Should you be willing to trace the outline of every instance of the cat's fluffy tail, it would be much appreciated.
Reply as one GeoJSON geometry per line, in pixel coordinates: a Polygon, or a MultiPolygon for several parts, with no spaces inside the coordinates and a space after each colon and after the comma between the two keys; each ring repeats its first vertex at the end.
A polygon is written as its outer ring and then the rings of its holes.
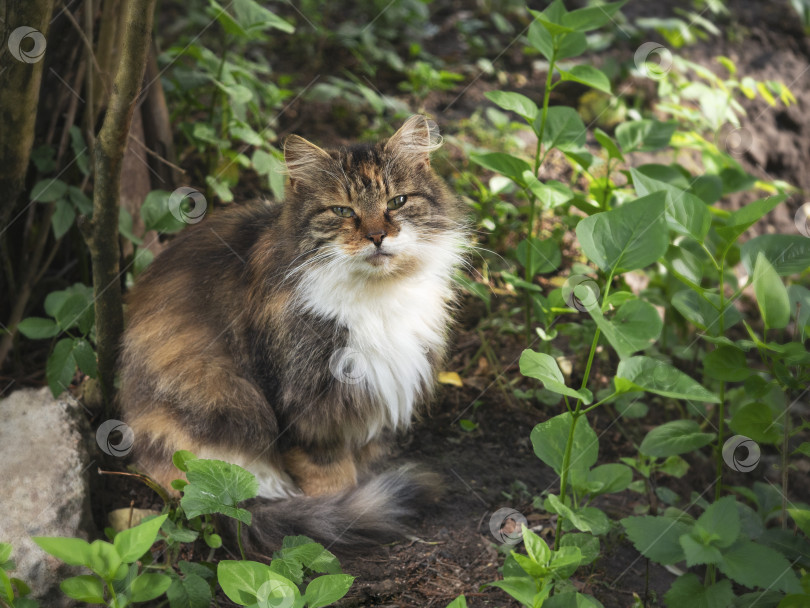
{"type": "MultiPolygon", "coordinates": [[[[243,543],[247,552],[267,555],[280,548],[284,536],[305,535],[329,548],[347,552],[401,538],[408,533],[407,520],[415,516],[420,506],[440,495],[440,478],[433,473],[421,471],[412,465],[405,466],[371,477],[355,486],[333,495],[321,496],[303,496],[280,499],[255,498],[244,506],[252,512],[252,525],[242,527],[243,543]]],[[[226,533],[235,539],[235,520],[228,518],[226,533]]]]}

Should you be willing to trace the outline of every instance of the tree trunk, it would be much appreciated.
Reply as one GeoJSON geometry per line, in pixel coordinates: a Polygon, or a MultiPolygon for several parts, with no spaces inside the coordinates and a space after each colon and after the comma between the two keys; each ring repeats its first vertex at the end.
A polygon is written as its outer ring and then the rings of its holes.
{"type": "Polygon", "coordinates": [[[119,342],[123,329],[123,315],[119,261],[118,217],[119,213],[119,186],[122,162],[136,100],[141,88],[151,40],[153,16],[156,0],[124,3],[126,14],[121,55],[107,109],[95,147],[95,173],[92,221],[86,231],[93,271],[99,379],[104,396],[108,403],[113,394],[113,382],[119,342]]]}

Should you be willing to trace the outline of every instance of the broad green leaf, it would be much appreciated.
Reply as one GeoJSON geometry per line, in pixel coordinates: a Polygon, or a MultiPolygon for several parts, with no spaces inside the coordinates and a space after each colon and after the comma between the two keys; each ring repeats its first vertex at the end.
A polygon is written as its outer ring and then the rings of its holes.
{"type": "Polygon", "coordinates": [[[810,325],[810,290],[800,285],[789,285],[788,291],[791,313],[800,328],[810,325]]]}
{"type": "Polygon", "coordinates": [[[243,606],[251,606],[259,601],[268,606],[268,600],[273,601],[280,605],[282,601],[289,602],[292,606],[292,600],[296,600],[301,596],[298,588],[290,581],[284,577],[272,571],[267,565],[252,561],[244,561],[222,560],[217,564],[217,579],[220,586],[229,599],[243,606]]]}
{"type": "Polygon", "coordinates": [[[92,378],[97,378],[97,363],[96,354],[89,342],[84,339],[78,339],[74,341],[73,356],[80,370],[85,374],[92,378]]]}
{"type": "Polygon", "coordinates": [[[580,549],[581,558],[580,565],[586,565],[593,562],[600,555],[600,543],[599,538],[587,533],[576,533],[572,532],[564,535],[560,543],[560,547],[574,546],[580,549]]]}
{"type": "Polygon", "coordinates": [[[717,435],[713,433],[702,432],[698,423],[693,420],[673,420],[654,428],[647,434],[639,447],[640,452],[649,456],[664,458],[675,455],[691,452],[701,448],[712,442],[717,435]]]}
{"type": "Polygon", "coordinates": [[[519,363],[521,373],[526,376],[540,380],[548,390],[582,400],[586,404],[591,403],[592,397],[586,393],[567,387],[563,376],[555,359],[547,354],[526,349],[522,352],[519,363]]]}
{"type": "Polygon", "coordinates": [[[542,565],[546,565],[549,561],[551,557],[551,551],[547,543],[533,532],[527,526],[522,526],[522,536],[527,553],[530,559],[536,563],[542,565]]]}
{"type": "Polygon", "coordinates": [[[36,317],[30,317],[19,322],[16,329],[25,336],[31,339],[42,339],[54,337],[60,333],[60,327],[51,319],[36,317]]]}
{"type": "Polygon", "coordinates": [[[535,120],[538,114],[538,108],[534,101],[523,95],[518,93],[501,91],[491,91],[485,93],[485,97],[505,110],[514,112],[521,116],[530,124],[535,120]]]}
{"type": "MultiPolygon", "coordinates": [[[[580,550],[577,546],[561,546],[558,551],[553,552],[552,558],[549,564],[549,569],[553,572],[555,576],[562,579],[570,577],[576,570],[582,561],[582,554],[580,550]]],[[[590,507],[586,507],[577,512],[579,513],[588,509],[594,509],[590,507]]],[[[598,512],[598,509],[593,510],[598,512]]]]}
{"type": "Polygon", "coordinates": [[[742,320],[742,316],[730,300],[725,300],[722,317],[723,322],[721,325],[721,308],[720,295],[706,292],[701,294],[691,290],[685,290],[675,294],[672,299],[673,306],[689,321],[694,324],[697,328],[707,332],[713,336],[718,336],[742,320]]]}
{"type": "Polygon", "coordinates": [[[618,392],[631,392],[641,390],[672,398],[694,400],[718,403],[720,398],[707,390],[687,375],[665,362],[645,356],[637,356],[620,361],[614,380],[618,392]]]}
{"type": "MultiPolygon", "coordinates": [[[[543,608],[604,608],[603,604],[591,596],[574,591],[567,591],[563,592],[555,591],[555,595],[542,603],[543,608]]],[[[539,605],[535,603],[534,606],[539,605]]]]}
{"type": "Polygon", "coordinates": [[[343,597],[348,591],[353,583],[355,577],[344,574],[332,574],[330,575],[323,575],[313,579],[306,588],[305,597],[310,608],[321,608],[332,604],[343,597]]]}
{"type": "Polygon", "coordinates": [[[169,207],[169,201],[171,193],[161,190],[154,190],[149,193],[144,200],[141,206],[140,213],[145,225],[147,231],[152,230],[169,234],[179,232],[187,225],[173,215],[169,207]]]}
{"type": "Polygon", "coordinates": [[[635,188],[640,195],[646,195],[655,192],[664,192],[666,196],[666,217],[669,227],[679,233],[692,237],[702,243],[711,225],[711,217],[704,202],[694,195],[670,184],[655,179],[644,173],[646,165],[638,168],[631,168],[630,171],[635,188]]]}
{"type": "Polygon", "coordinates": [[[716,547],[702,543],[696,539],[691,535],[683,535],[678,539],[684,552],[687,567],[693,567],[697,565],[710,564],[717,564],[722,560],[722,556],[720,552],[716,547]]]}
{"type": "Polygon", "coordinates": [[[581,32],[574,31],[563,34],[556,40],[556,61],[576,57],[580,55],[586,51],[588,46],[586,36],[581,32]]]}
{"type": "MultiPolygon", "coordinates": [[[[537,587],[535,581],[530,577],[525,575],[518,577],[510,576],[484,585],[499,588],[507,593],[525,606],[529,606],[542,605],[542,598],[539,604],[536,603],[537,587]]],[[[546,598],[553,588],[549,585],[543,588],[546,598]]]]}
{"type": "Polygon", "coordinates": [[[787,593],[800,593],[802,589],[789,561],[779,552],[771,548],[748,541],[742,541],[723,553],[723,559],[718,565],[720,571],[734,581],[746,587],[751,588],[757,587],[765,589],[773,588],[782,590],[787,593]]]}
{"type": "Polygon", "coordinates": [[[36,183],[32,189],[31,194],[31,200],[38,202],[55,202],[65,197],[68,190],[67,184],[57,179],[45,179],[36,183]]]}
{"type": "Polygon", "coordinates": [[[690,526],[681,521],[663,516],[645,516],[641,517],[627,517],[620,521],[627,533],[628,537],[639,552],[646,557],[662,565],[669,565],[674,564],[685,559],[682,547],[679,542],[679,538],[690,531],[690,526]]]}
{"type": "Polygon", "coordinates": [[[186,462],[188,461],[197,459],[197,456],[191,452],[187,450],[178,450],[173,453],[172,457],[172,461],[175,467],[180,471],[187,472],[186,462]]]}
{"type": "Polygon", "coordinates": [[[55,239],[61,239],[67,232],[73,224],[76,214],[71,204],[63,199],[61,199],[55,202],[55,211],[52,217],[51,222],[55,239]]]}
{"type": "Polygon", "coordinates": [[[621,359],[626,359],[638,351],[646,349],[654,343],[660,335],[663,325],[661,318],[654,306],[644,301],[637,299],[632,299],[625,302],[611,319],[605,318],[602,314],[599,304],[590,299],[586,298],[581,300],[589,313],[608,341],[615,350],[621,359]]]}
{"type": "Polygon", "coordinates": [[[82,190],[74,186],[68,186],[68,197],[76,210],[81,214],[88,216],[92,215],[93,205],[92,200],[86,196],[82,190]]]}
{"type": "Polygon", "coordinates": [[[612,19],[613,16],[628,0],[622,0],[617,2],[600,4],[595,6],[589,6],[571,11],[563,15],[561,21],[564,26],[583,32],[593,30],[608,24],[612,19]]]}
{"type": "Polygon", "coordinates": [[[236,19],[245,31],[250,35],[254,35],[256,32],[274,28],[286,33],[293,33],[295,30],[294,26],[272,12],[254,0],[235,0],[227,6],[232,5],[236,19]]]}
{"type": "Polygon", "coordinates": [[[152,600],[162,595],[169,588],[172,583],[172,579],[167,575],[158,573],[144,573],[133,580],[128,590],[127,596],[134,602],[144,602],[152,600]]]}
{"type": "Polygon", "coordinates": [[[167,519],[168,515],[161,515],[140,524],[132,528],[119,532],[115,537],[113,543],[115,548],[122,560],[127,563],[131,563],[135,561],[151,548],[157,537],[163,522],[167,519]]]}
{"type": "Polygon", "coordinates": [[[104,594],[104,585],[101,579],[94,575],[81,575],[68,578],[64,580],[60,583],[60,589],[69,597],[84,602],[92,604],[101,604],[105,603],[104,594]]]}
{"type": "MultiPolygon", "coordinates": [[[[531,433],[531,440],[536,455],[547,465],[552,467],[559,476],[562,471],[565,449],[571,425],[574,419],[571,413],[565,412],[536,425],[531,433]]],[[[596,464],[598,456],[598,438],[585,417],[581,416],[577,421],[569,466],[573,470],[586,471],[596,464]]]]}
{"type": "Polygon", "coordinates": [[[654,193],[610,211],[596,214],[580,221],[575,230],[583,251],[603,271],[617,274],[631,270],[643,268],[656,261],[666,252],[669,242],[666,225],[664,220],[665,198],[664,193],[654,193]]]}
{"type": "MultiPolygon", "coordinates": [[[[582,149],[585,144],[586,136],[586,128],[577,111],[567,106],[556,106],[548,108],[545,126],[543,133],[542,143],[546,149],[557,148],[563,151],[574,151],[582,149]]],[[[535,131],[539,131],[539,122],[543,116],[540,116],[535,124],[535,131]]]]}
{"type": "Polygon", "coordinates": [[[787,198],[787,195],[775,195],[765,198],[756,200],[742,207],[730,215],[726,220],[725,226],[719,227],[716,230],[719,236],[731,244],[749,228],[780,204],[787,198]]]}
{"type": "Polygon", "coordinates": [[[672,270],[688,282],[691,286],[699,288],[704,274],[704,267],[701,259],[684,247],[678,246],[670,246],[666,254],[665,258],[672,270]]]}
{"type": "Polygon", "coordinates": [[[676,579],[664,597],[667,606],[682,606],[692,608],[727,608],[733,604],[734,595],[730,581],[725,579],[705,587],[696,574],[686,573],[676,579]]]}
{"type": "Polygon", "coordinates": [[[522,187],[526,186],[523,176],[524,171],[532,171],[531,166],[524,160],[510,154],[496,153],[473,154],[469,155],[471,160],[487,169],[497,172],[509,178],[522,187]]]}
{"type": "Polygon", "coordinates": [[[62,330],[68,330],[74,327],[86,328],[88,325],[88,319],[94,316],[94,302],[88,301],[86,295],[82,293],[74,293],[64,300],[54,316],[57,322],[62,330]]]}
{"type": "Polygon", "coordinates": [[[584,64],[580,64],[573,67],[569,71],[559,70],[562,81],[573,81],[578,82],[605,93],[611,95],[612,93],[609,79],[602,71],[592,66],[584,64]]]}
{"type": "Polygon", "coordinates": [[[592,496],[619,492],[624,490],[629,486],[633,479],[633,472],[628,466],[618,463],[609,463],[594,467],[587,474],[587,480],[590,488],[599,488],[594,489],[589,492],[592,496]]]}
{"type": "Polygon", "coordinates": [[[654,151],[668,146],[677,125],[676,121],[663,122],[651,119],[643,119],[641,120],[624,122],[616,128],[615,135],[622,149],[626,153],[636,151],[654,151]]]}
{"type": "Polygon", "coordinates": [[[721,548],[729,547],[737,540],[740,533],[741,525],[736,500],[732,495],[721,498],[707,507],[703,514],[697,519],[696,525],[712,535],[712,544],[721,548]]]}
{"type": "Polygon", "coordinates": [[[47,553],[59,559],[69,565],[76,566],[87,565],[89,561],[90,545],[87,541],[78,538],[56,537],[32,537],[32,540],[47,553]]]}
{"type": "Polygon", "coordinates": [[[603,148],[607,151],[609,159],[617,159],[623,162],[625,161],[624,156],[619,148],[609,135],[599,128],[595,128],[594,131],[594,137],[603,148]]]}
{"type": "Polygon", "coordinates": [[[73,353],[74,346],[77,341],[72,338],[64,338],[57,343],[48,359],[46,363],[46,376],[49,386],[54,397],[58,397],[62,392],[66,390],[71,383],[76,370],[76,362],[73,353]]]}
{"type": "Polygon", "coordinates": [[[87,554],[87,560],[86,565],[94,572],[107,581],[112,580],[119,577],[119,569],[122,564],[121,557],[111,543],[100,540],[97,540],[90,544],[87,554]]]}
{"type": "Polygon", "coordinates": [[[523,240],[519,243],[516,252],[516,256],[520,264],[525,268],[529,267],[529,274],[533,277],[537,274],[543,274],[555,271],[560,266],[562,259],[559,245],[552,239],[542,239],[535,237],[531,237],[523,240]],[[529,264],[529,250],[531,250],[531,264],[529,264]]]}
{"type": "Polygon", "coordinates": [[[801,235],[771,234],[763,234],[743,243],[740,248],[741,260],[749,274],[753,274],[755,264],[757,256],[760,252],[765,256],[779,276],[785,276],[802,273],[810,267],[810,239],[801,235]]]}
{"type": "Polygon", "coordinates": [[[191,573],[182,578],[176,578],[166,592],[171,608],[209,608],[212,599],[210,587],[206,580],[194,573],[191,573]]]}
{"type": "Polygon", "coordinates": [[[790,303],[787,290],[781,279],[763,253],[758,252],[753,275],[753,286],[758,306],[764,321],[766,329],[782,329],[786,327],[790,319],[790,303]]]}
{"type": "Polygon", "coordinates": [[[730,425],[735,433],[748,437],[758,443],[763,443],[775,445],[781,443],[783,430],[781,422],[774,421],[771,409],[765,403],[753,402],[744,405],[737,410],[731,420],[730,425]]]}
{"type": "Polygon", "coordinates": [[[464,595],[460,595],[448,604],[446,608],[468,608],[468,605],[466,601],[466,597],[464,595]]]}
{"type": "Polygon", "coordinates": [[[542,204],[545,209],[552,209],[569,201],[574,197],[574,193],[567,186],[556,180],[549,180],[544,183],[537,179],[532,172],[524,172],[523,176],[528,188],[537,198],[542,204]]]}
{"type": "Polygon", "coordinates": [[[44,306],[46,313],[52,317],[56,317],[59,310],[70,297],[76,294],[80,294],[84,296],[86,302],[90,305],[93,301],[93,291],[92,287],[81,283],[77,283],[66,289],[52,292],[47,295],[45,299],[44,306]]]}
{"type": "Polygon", "coordinates": [[[253,474],[236,465],[218,460],[199,460],[186,461],[188,485],[184,489],[181,505],[189,519],[202,514],[221,513],[250,525],[251,521],[251,512],[235,506],[240,502],[256,496],[258,492],[258,482],[253,474]]]}
{"type": "Polygon", "coordinates": [[[726,345],[720,345],[714,350],[706,354],[703,359],[703,368],[705,373],[710,377],[719,380],[729,382],[741,382],[747,379],[751,375],[751,371],[748,366],[745,355],[742,351],[737,348],[726,345]]]}
{"type": "Polygon", "coordinates": [[[335,555],[325,548],[320,544],[305,536],[288,536],[283,539],[282,548],[279,555],[285,558],[291,558],[297,560],[309,569],[315,572],[322,573],[337,574],[341,573],[340,565],[335,555]]]}
{"type": "Polygon", "coordinates": [[[552,36],[540,21],[534,20],[530,25],[527,37],[530,44],[536,49],[550,62],[554,54],[554,42],[552,36]]]}
{"type": "Polygon", "coordinates": [[[806,509],[793,508],[789,508],[788,512],[796,524],[806,537],[810,538],[810,510],[806,509]]]}
{"type": "Polygon", "coordinates": [[[563,504],[557,496],[553,494],[549,494],[547,500],[550,510],[565,518],[577,529],[583,532],[589,532],[595,535],[602,535],[607,533],[610,527],[610,522],[604,512],[597,508],[593,507],[582,507],[575,510],[563,504]]]}

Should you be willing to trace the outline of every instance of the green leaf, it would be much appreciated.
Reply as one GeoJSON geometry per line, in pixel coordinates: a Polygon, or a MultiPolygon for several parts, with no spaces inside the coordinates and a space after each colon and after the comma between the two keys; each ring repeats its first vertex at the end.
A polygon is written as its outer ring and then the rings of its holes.
{"type": "Polygon", "coordinates": [[[780,443],[782,439],[782,425],[774,421],[772,411],[766,404],[758,402],[752,402],[741,407],[735,412],[730,424],[735,433],[746,436],[758,443],[765,443],[775,445],[780,443]]]}
{"type": "Polygon", "coordinates": [[[260,605],[268,605],[268,600],[275,600],[277,604],[291,600],[296,600],[301,596],[298,588],[290,581],[284,577],[272,571],[269,566],[254,561],[244,561],[222,560],[217,564],[217,578],[220,586],[229,599],[243,606],[250,606],[258,602],[265,602],[260,605]]]}
{"type": "Polygon", "coordinates": [[[86,565],[94,572],[106,581],[110,581],[117,577],[122,561],[120,556],[112,544],[101,540],[97,540],[90,544],[87,554],[87,560],[86,565]]]}
{"type": "Polygon", "coordinates": [[[126,208],[120,206],[119,211],[119,216],[118,227],[120,235],[137,245],[143,244],[143,240],[134,234],[133,221],[132,216],[126,208]]]}
{"type": "Polygon", "coordinates": [[[354,581],[354,577],[343,574],[332,574],[330,575],[323,575],[312,580],[306,588],[305,597],[310,608],[319,608],[330,605],[343,597],[347,593],[354,581]]]}
{"type": "Polygon", "coordinates": [[[651,119],[644,119],[635,121],[624,122],[617,127],[615,133],[617,140],[625,153],[636,151],[654,151],[668,146],[677,125],[676,121],[663,122],[651,119]]]}
{"type": "Polygon", "coordinates": [[[788,195],[775,195],[765,198],[756,200],[742,207],[730,215],[726,220],[726,225],[716,229],[719,236],[731,244],[749,228],[786,199],[788,195]]]}
{"type": "Polygon", "coordinates": [[[584,32],[596,29],[605,25],[612,21],[613,16],[628,0],[621,0],[621,1],[610,3],[605,3],[574,10],[562,16],[562,24],[575,30],[584,32]]]}
{"type": "Polygon", "coordinates": [[[668,226],[680,234],[690,236],[699,242],[703,242],[709,230],[711,223],[711,217],[705,204],[697,197],[675,186],[653,178],[644,173],[645,168],[651,167],[648,164],[637,169],[632,167],[630,171],[635,188],[640,195],[647,195],[656,192],[664,192],[666,196],[666,217],[668,226]]]}
{"type": "Polygon", "coordinates": [[[669,456],[681,454],[697,450],[709,444],[716,437],[715,433],[702,432],[698,423],[693,420],[674,420],[665,423],[653,429],[646,435],[639,448],[640,452],[649,456],[665,458],[669,456]]]}
{"type": "Polygon", "coordinates": [[[181,505],[189,519],[204,514],[220,513],[239,520],[248,525],[252,522],[250,511],[236,507],[237,503],[255,497],[258,492],[258,482],[253,474],[236,465],[218,460],[199,460],[186,461],[188,485],[184,489],[181,505]]]}
{"type": "Polygon", "coordinates": [[[92,378],[97,378],[97,363],[96,354],[89,342],[83,339],[78,339],[74,341],[73,355],[76,363],[81,371],[92,378]]]}
{"type": "Polygon", "coordinates": [[[77,341],[71,338],[64,338],[57,343],[47,361],[46,366],[46,376],[49,386],[54,397],[58,397],[71,384],[77,365],[73,353],[74,346],[77,341]]]}
{"type": "Polygon", "coordinates": [[[60,583],[60,589],[69,597],[84,602],[92,604],[101,604],[105,603],[104,594],[104,584],[96,575],[81,575],[68,578],[64,580],[60,583]]]}
{"type": "Polygon", "coordinates": [[[51,319],[35,317],[30,317],[19,322],[16,329],[25,336],[31,339],[42,339],[54,337],[60,333],[60,327],[51,319]]]}
{"type": "Polygon", "coordinates": [[[587,474],[587,482],[590,489],[589,494],[595,496],[623,491],[632,483],[633,477],[633,472],[628,466],[618,463],[608,463],[592,468],[587,474]]]}
{"type": "Polygon", "coordinates": [[[542,204],[545,209],[552,209],[569,201],[574,197],[574,193],[567,186],[556,180],[549,180],[544,183],[539,180],[530,172],[524,172],[523,176],[528,188],[537,198],[542,204]]]}
{"type": "Polygon", "coordinates": [[[700,542],[691,535],[684,535],[680,537],[679,541],[684,551],[687,567],[693,567],[697,565],[710,564],[717,564],[722,560],[722,556],[719,550],[713,546],[704,544],[700,542]]]}
{"type": "Polygon", "coordinates": [[[131,601],[136,602],[144,602],[152,600],[160,596],[165,593],[172,583],[172,579],[168,575],[157,573],[143,573],[133,580],[128,590],[128,596],[131,601]]]}
{"type": "Polygon", "coordinates": [[[751,588],[757,587],[765,589],[776,588],[788,593],[801,593],[802,589],[790,563],[781,553],[771,548],[748,541],[742,541],[723,553],[723,559],[718,565],[721,572],[736,582],[746,587],[751,588]]]}
{"type": "Polygon", "coordinates": [[[788,292],[791,312],[799,328],[805,327],[810,325],[810,290],[800,285],[789,285],[788,292]]]}
{"type": "Polygon", "coordinates": [[[810,538],[810,510],[806,509],[792,508],[786,509],[796,524],[806,537],[810,538]]]}
{"type": "Polygon", "coordinates": [[[91,315],[94,306],[93,302],[88,302],[85,294],[78,293],[74,293],[64,300],[62,305],[55,314],[56,321],[62,330],[68,330],[81,324],[82,320],[91,315]]]}
{"type": "Polygon", "coordinates": [[[750,376],[751,372],[747,364],[745,355],[742,351],[735,347],[726,345],[720,345],[714,350],[706,354],[703,359],[703,366],[705,374],[712,378],[723,381],[730,382],[741,382],[745,380],[750,376]]]}
{"type": "Polygon", "coordinates": [[[602,147],[607,151],[609,159],[617,159],[623,162],[625,161],[624,156],[619,148],[610,136],[601,129],[599,128],[595,128],[593,133],[595,138],[602,147]]]}
{"type": "Polygon", "coordinates": [[[627,533],[628,537],[639,552],[646,557],[662,565],[670,565],[686,559],[679,541],[679,537],[690,532],[690,526],[681,521],[663,516],[645,516],[641,517],[628,517],[620,521],[627,533]]]}
{"type": "Polygon", "coordinates": [[[749,274],[753,274],[756,258],[760,252],[765,256],[779,276],[787,276],[804,272],[810,267],[810,238],[799,235],[773,234],[763,234],[743,243],[740,248],[741,260],[749,274]]]}
{"type": "Polygon", "coordinates": [[[252,35],[257,32],[273,28],[286,33],[293,33],[295,30],[294,26],[272,12],[254,0],[234,0],[232,4],[236,19],[248,34],[252,35]]]}
{"type": "Polygon", "coordinates": [[[631,392],[641,390],[677,399],[684,399],[718,403],[720,398],[707,390],[687,375],[665,362],[645,356],[637,356],[622,360],[619,364],[614,381],[618,392],[631,392]]]}
{"type": "Polygon", "coordinates": [[[31,194],[31,201],[47,203],[48,202],[55,202],[65,197],[68,190],[67,184],[57,179],[45,179],[36,183],[32,189],[31,194]]]}
{"type": "Polygon", "coordinates": [[[305,536],[288,536],[283,539],[282,548],[279,555],[285,558],[291,558],[296,560],[314,572],[323,573],[337,574],[341,573],[340,565],[335,555],[326,549],[320,544],[305,536]]]}
{"type": "Polygon", "coordinates": [[[85,195],[81,189],[74,186],[68,186],[68,196],[75,209],[81,214],[88,216],[92,215],[93,207],[92,200],[85,195]]]}
{"type": "Polygon", "coordinates": [[[522,530],[522,538],[529,558],[537,564],[544,565],[548,564],[551,557],[551,551],[546,541],[541,538],[527,527],[523,525],[522,530]]]}
{"type": "Polygon", "coordinates": [[[701,293],[691,290],[685,290],[675,294],[672,298],[672,303],[676,310],[699,329],[708,332],[711,336],[716,336],[729,329],[742,320],[742,316],[732,302],[726,299],[722,316],[723,320],[722,327],[720,322],[721,316],[721,300],[718,294],[705,292],[701,293]]]}
{"type": "Polygon", "coordinates": [[[179,450],[174,452],[172,457],[172,461],[175,467],[179,470],[183,472],[187,472],[186,462],[188,461],[197,459],[196,455],[191,452],[187,450],[179,450]]]}
{"type": "Polygon", "coordinates": [[[607,76],[600,70],[592,66],[584,64],[580,64],[571,68],[571,71],[559,70],[562,81],[575,81],[610,95],[612,94],[610,82],[607,76]]]}
{"type": "MultiPolygon", "coordinates": [[[[531,440],[535,453],[540,460],[554,469],[557,474],[561,475],[565,451],[570,428],[574,418],[570,412],[565,412],[536,425],[531,433],[531,440]]],[[[574,433],[574,437],[569,466],[571,470],[579,470],[583,473],[596,464],[598,456],[598,438],[585,417],[578,418],[574,433]]]]}
{"type": "Polygon", "coordinates": [[[659,259],[666,252],[669,241],[664,216],[665,202],[663,193],[654,193],[610,211],[596,214],[581,220],[575,230],[582,248],[588,258],[604,271],[616,274],[645,267],[659,259]]]}
{"type": "Polygon", "coordinates": [[[203,578],[193,573],[191,573],[182,578],[176,578],[166,592],[171,608],[209,608],[212,597],[209,585],[203,578]]]}
{"type": "Polygon", "coordinates": [[[582,32],[568,32],[560,36],[556,42],[557,49],[556,56],[557,61],[578,56],[587,50],[588,45],[586,37],[582,32]]]}
{"type": "Polygon", "coordinates": [[[758,306],[763,318],[766,329],[782,329],[786,327],[790,319],[790,303],[787,290],[781,279],[763,253],[758,252],[753,275],[753,286],[758,306]]]}
{"type": "Polygon", "coordinates": [[[664,597],[667,606],[687,606],[691,608],[727,608],[732,605],[734,598],[731,582],[726,579],[705,587],[696,574],[686,573],[676,579],[664,597]]]}
{"type": "Polygon", "coordinates": [[[531,245],[531,265],[529,269],[529,274],[533,277],[537,274],[543,274],[555,271],[560,265],[562,260],[560,250],[558,244],[552,239],[542,239],[535,237],[531,237],[521,241],[516,250],[516,256],[520,264],[525,268],[528,266],[528,251],[531,245]]]}
{"type": "Polygon", "coordinates": [[[741,528],[739,513],[736,500],[732,495],[721,498],[707,507],[703,514],[698,518],[696,524],[704,531],[713,536],[712,544],[718,547],[723,548],[731,546],[738,538],[741,528]]]}
{"type": "MultiPolygon", "coordinates": [[[[542,143],[546,149],[555,148],[565,151],[576,151],[582,149],[585,144],[586,136],[586,128],[577,111],[567,106],[556,106],[548,108],[545,126],[543,133],[542,143]]],[[[541,115],[535,123],[535,131],[539,133],[539,121],[543,119],[541,115]]]]}
{"type": "Polygon", "coordinates": [[[58,537],[32,537],[32,540],[47,553],[59,559],[69,565],[75,566],[88,565],[90,550],[90,545],[87,541],[78,538],[58,537]]]}
{"type": "Polygon", "coordinates": [[[465,596],[461,595],[448,604],[446,608],[468,608],[465,596]]]}
{"type": "Polygon", "coordinates": [[[560,545],[561,547],[574,546],[580,549],[581,558],[580,565],[586,565],[591,563],[596,560],[600,553],[600,543],[599,538],[587,533],[572,533],[565,534],[562,538],[560,545]]]}
{"type": "Polygon", "coordinates": [[[144,522],[132,528],[119,532],[115,537],[113,543],[115,548],[122,560],[127,563],[132,563],[142,556],[145,552],[149,550],[157,538],[163,522],[167,519],[168,515],[162,515],[144,522]]]}
{"type": "Polygon", "coordinates": [[[521,373],[525,376],[540,380],[547,389],[556,393],[580,399],[586,404],[591,403],[593,397],[583,392],[575,390],[566,386],[564,378],[555,359],[547,354],[526,349],[522,352],[519,363],[521,373]]]}
{"type": "MultiPolygon", "coordinates": [[[[536,20],[530,24],[527,36],[529,43],[536,49],[550,62],[554,54],[554,44],[553,37],[540,21],[536,20]]],[[[587,41],[586,46],[587,49],[587,41]]]]}
{"type": "Polygon", "coordinates": [[[644,301],[637,299],[628,300],[620,307],[612,319],[608,320],[602,314],[600,305],[590,298],[585,297],[580,300],[604,335],[621,359],[628,358],[636,352],[648,348],[659,338],[663,325],[663,321],[654,306],[644,301]]]}
{"type": "Polygon", "coordinates": [[[63,237],[73,224],[76,216],[74,209],[66,200],[61,199],[55,202],[55,211],[52,217],[51,223],[55,239],[59,239],[63,237]]]}
{"type": "Polygon", "coordinates": [[[530,124],[535,120],[538,114],[538,108],[534,101],[523,95],[515,92],[495,91],[485,92],[485,97],[505,110],[514,112],[521,116],[530,124]]]}
{"type": "Polygon", "coordinates": [[[525,606],[538,606],[542,605],[542,598],[546,597],[551,593],[552,585],[547,585],[538,594],[536,582],[529,576],[511,577],[505,577],[501,580],[484,585],[498,588],[504,591],[517,600],[525,606]],[[541,594],[541,598],[536,597],[541,594]]]}
{"type": "Polygon", "coordinates": [[[487,169],[500,173],[509,178],[522,187],[526,186],[523,176],[524,171],[528,171],[532,172],[531,166],[524,160],[516,157],[510,154],[502,153],[491,153],[479,154],[475,153],[470,155],[471,160],[487,169]]]}
{"type": "Polygon", "coordinates": [[[169,201],[171,193],[161,190],[154,190],[149,193],[144,200],[141,206],[140,213],[145,225],[146,231],[153,230],[168,234],[177,233],[187,225],[173,215],[169,207],[169,201]]]}
{"type": "Polygon", "coordinates": [[[563,504],[557,496],[550,493],[547,499],[547,503],[552,511],[567,519],[575,528],[583,532],[589,532],[595,535],[602,535],[608,533],[610,526],[610,522],[604,512],[597,508],[593,507],[582,507],[575,510],[563,504]]]}

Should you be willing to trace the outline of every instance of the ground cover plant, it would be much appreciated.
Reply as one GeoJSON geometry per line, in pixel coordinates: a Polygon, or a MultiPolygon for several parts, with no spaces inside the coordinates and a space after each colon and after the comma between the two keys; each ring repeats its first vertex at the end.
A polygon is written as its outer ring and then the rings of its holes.
{"type": "MultiPolygon", "coordinates": [[[[810,238],[801,147],[795,172],[770,157],[767,123],[794,135],[806,85],[802,77],[758,72],[743,47],[761,13],[732,2],[696,2],[647,15],[638,2],[462,3],[461,17],[445,2],[363,2],[344,9],[242,0],[228,5],[211,1],[159,7],[154,33],[173,151],[161,150],[142,198],[117,214],[123,288],[131,284],[166,240],[224,206],[261,194],[283,198],[281,139],[292,131],[344,141],[384,137],[408,113],[423,111],[438,120],[447,139],[434,164],[467,203],[476,230],[467,265],[459,272],[460,322],[437,404],[400,453],[439,469],[450,481],[443,514],[426,519],[416,538],[381,549],[383,557],[341,559],[305,537],[291,537],[264,563],[247,559],[239,543],[223,543],[222,524],[229,517],[238,531],[252,522],[241,503],[257,495],[256,479],[238,467],[177,452],[174,462],[189,481],[175,481],[178,501],[138,474],[103,476],[103,508],[131,506],[124,493],[155,513],[137,525],[116,533],[95,513],[106,540],[35,538],[44,551],[84,570],[60,584],[65,595],[88,604],[299,606],[353,605],[462,606],[777,606],[810,606],[810,517],[807,391],[810,381],[810,238]]],[[[63,138],[37,135],[19,207],[29,218],[23,230],[3,231],[4,351],[14,381],[80,393],[96,426],[114,416],[104,383],[87,232],[98,169],[91,163],[94,127],[75,120],[75,111],[58,123],[63,138]]],[[[0,606],[36,606],[35,592],[14,575],[13,546],[0,543],[0,606]]],[[[801,3],[784,1],[791,38],[806,44],[801,3]]],[[[125,472],[122,460],[107,458],[108,471],[125,472]]]]}

